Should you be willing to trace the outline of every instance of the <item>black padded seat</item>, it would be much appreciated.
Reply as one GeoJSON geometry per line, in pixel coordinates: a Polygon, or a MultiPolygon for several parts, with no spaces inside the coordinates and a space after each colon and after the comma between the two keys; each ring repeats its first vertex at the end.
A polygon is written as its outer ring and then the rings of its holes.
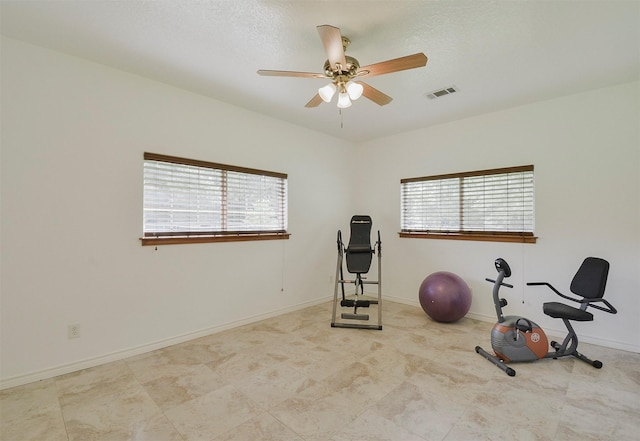
{"type": "Polygon", "coordinates": [[[549,302],[543,304],[543,312],[547,315],[554,318],[567,319],[577,321],[593,321],[593,315],[589,312],[578,309],[559,302],[549,302]]]}

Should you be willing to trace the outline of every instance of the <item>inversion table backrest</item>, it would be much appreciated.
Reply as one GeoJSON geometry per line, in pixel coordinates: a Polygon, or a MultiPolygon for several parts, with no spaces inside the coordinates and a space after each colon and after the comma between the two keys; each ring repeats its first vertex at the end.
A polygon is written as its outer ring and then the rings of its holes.
{"type": "Polygon", "coordinates": [[[372,220],[370,216],[366,215],[356,215],[352,217],[350,224],[350,237],[349,244],[345,252],[347,269],[350,273],[359,274],[364,274],[368,272],[370,268],[372,260],[372,255],[374,251],[371,246],[370,233],[371,235],[372,220]]]}

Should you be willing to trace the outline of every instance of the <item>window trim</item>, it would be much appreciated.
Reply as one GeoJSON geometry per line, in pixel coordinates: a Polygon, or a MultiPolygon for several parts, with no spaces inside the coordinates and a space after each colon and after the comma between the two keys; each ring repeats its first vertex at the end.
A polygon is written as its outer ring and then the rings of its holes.
{"type": "Polygon", "coordinates": [[[230,171],[274,177],[284,179],[288,178],[288,174],[250,168],[230,165],[212,162],[184,158],[154,153],[144,152],[143,160],[148,160],[172,163],[183,165],[189,165],[208,168],[212,168],[230,171]]]}
{"type": "MultiPolygon", "coordinates": [[[[528,243],[537,243],[537,237],[533,232],[512,232],[490,231],[442,231],[412,230],[406,229],[398,232],[400,238],[408,238],[440,239],[459,240],[486,241],[497,242],[528,243]]],[[[466,172],[445,174],[421,177],[400,179],[401,185],[407,183],[456,178],[463,179],[461,178],[521,172],[534,171],[534,165],[521,166],[491,169],[466,172]]],[[[401,200],[401,211],[403,209],[401,200]]]]}
{"type": "Polygon", "coordinates": [[[237,234],[203,235],[175,236],[150,236],[140,238],[142,246],[173,245],[176,244],[193,244],[206,243],[229,242],[250,241],[273,240],[288,240],[291,234],[287,232],[274,232],[272,233],[241,233],[237,234]]]}
{"type": "MultiPolygon", "coordinates": [[[[198,231],[188,232],[144,232],[140,240],[142,246],[151,246],[196,243],[229,242],[265,240],[284,240],[289,239],[290,235],[286,230],[266,230],[262,231],[236,231],[202,232],[198,231]]],[[[184,165],[217,169],[221,170],[272,177],[287,180],[288,174],[217,163],[146,152],[144,152],[143,160],[156,161],[184,165]]]]}
{"type": "Polygon", "coordinates": [[[537,243],[537,236],[531,233],[494,233],[472,232],[419,232],[399,231],[399,237],[404,238],[440,239],[459,240],[483,241],[498,242],[521,243],[537,243]]]}

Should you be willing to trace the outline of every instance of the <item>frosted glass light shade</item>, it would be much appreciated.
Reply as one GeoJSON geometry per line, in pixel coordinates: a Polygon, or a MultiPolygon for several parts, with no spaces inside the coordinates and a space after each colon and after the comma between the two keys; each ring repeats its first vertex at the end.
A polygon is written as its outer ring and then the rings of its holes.
{"type": "Polygon", "coordinates": [[[318,93],[323,101],[328,103],[329,102],[330,102],[332,98],[336,91],[336,86],[332,83],[331,83],[318,89],[318,93]]]}
{"type": "Polygon", "coordinates": [[[352,100],[356,100],[363,95],[363,87],[361,84],[351,81],[349,81],[346,86],[347,91],[350,99],[352,100]]]}
{"type": "Polygon", "coordinates": [[[347,108],[351,106],[351,101],[347,92],[340,92],[338,96],[337,108],[347,108]]]}

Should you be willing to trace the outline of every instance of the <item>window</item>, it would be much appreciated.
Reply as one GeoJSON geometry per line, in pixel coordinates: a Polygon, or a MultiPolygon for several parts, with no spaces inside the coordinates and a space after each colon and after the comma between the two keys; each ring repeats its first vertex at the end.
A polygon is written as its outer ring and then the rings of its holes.
{"type": "Polygon", "coordinates": [[[143,245],[246,240],[287,239],[287,174],[278,173],[155,154],[144,153],[143,245]]]}
{"type": "Polygon", "coordinates": [[[401,237],[415,237],[480,240],[535,243],[534,230],[534,165],[406,179],[401,179],[401,237]]]}

